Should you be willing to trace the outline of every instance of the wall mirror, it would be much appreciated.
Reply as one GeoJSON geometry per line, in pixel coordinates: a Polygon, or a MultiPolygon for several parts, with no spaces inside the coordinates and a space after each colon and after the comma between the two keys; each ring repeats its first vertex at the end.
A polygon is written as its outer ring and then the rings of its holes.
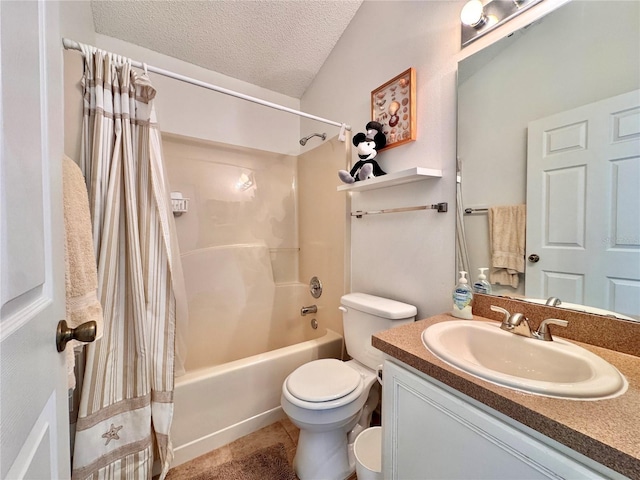
{"type": "Polygon", "coordinates": [[[567,308],[593,307],[593,313],[601,313],[598,308],[640,321],[640,176],[640,1],[588,1],[574,0],[558,8],[539,20],[461,61],[458,70],[458,160],[460,177],[458,233],[464,232],[465,242],[458,241],[458,259],[466,246],[469,264],[463,265],[473,280],[477,278],[478,267],[491,267],[487,207],[527,204],[527,240],[524,272],[518,275],[518,287],[493,284],[492,294],[533,298],[559,297],[567,308]],[[548,149],[573,151],[594,144],[595,136],[581,127],[595,122],[566,119],[561,115],[626,93],[631,106],[616,106],[606,118],[615,118],[614,132],[606,135],[622,135],[628,149],[605,160],[607,170],[596,172],[579,165],[559,162],[551,168],[527,172],[532,147],[538,143],[548,149]],[[576,263],[586,266],[588,271],[572,272],[551,262],[553,249],[556,257],[565,258],[578,252],[576,263]],[[559,127],[549,127],[544,121],[533,141],[529,137],[542,119],[561,119],[565,122],[559,127]],[[534,252],[528,240],[532,231],[542,235],[542,249],[534,252]],[[620,254],[613,260],[586,249],[595,245],[603,252],[620,254]],[[592,285],[589,278],[597,274],[605,280],[592,285]],[[526,261],[530,254],[540,255],[537,263],[526,261]],[[620,272],[610,272],[612,263],[620,264],[620,272]],[[472,213],[462,214],[465,208],[472,208],[472,213]],[[531,186],[532,179],[543,185],[531,186]],[[552,137],[550,131],[561,133],[552,137]]]}

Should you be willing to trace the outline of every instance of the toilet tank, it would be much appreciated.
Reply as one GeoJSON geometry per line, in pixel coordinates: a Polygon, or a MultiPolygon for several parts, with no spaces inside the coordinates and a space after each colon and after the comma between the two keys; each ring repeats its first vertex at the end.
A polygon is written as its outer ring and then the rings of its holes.
{"type": "Polygon", "coordinates": [[[417,311],[415,306],[392,300],[362,293],[351,293],[341,297],[341,309],[343,313],[343,320],[344,336],[347,353],[354,359],[374,370],[383,363],[384,355],[381,351],[371,346],[371,336],[378,332],[406,324],[414,321],[417,311]]]}

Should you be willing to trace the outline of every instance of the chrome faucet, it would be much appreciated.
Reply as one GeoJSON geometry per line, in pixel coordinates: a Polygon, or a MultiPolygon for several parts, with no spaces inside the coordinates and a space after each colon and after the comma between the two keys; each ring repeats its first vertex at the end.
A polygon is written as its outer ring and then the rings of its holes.
{"type": "Polygon", "coordinates": [[[532,334],[527,318],[521,313],[510,314],[506,309],[492,305],[490,309],[496,312],[502,313],[504,316],[503,320],[500,326],[501,329],[515,334],[531,338],[532,334]]]}
{"type": "Polygon", "coordinates": [[[490,310],[503,314],[504,318],[500,326],[501,329],[509,332],[518,335],[545,341],[553,341],[549,327],[550,324],[566,327],[569,321],[558,319],[549,318],[542,322],[536,331],[532,331],[527,318],[521,313],[510,314],[506,309],[492,305],[490,310]]]}
{"type": "Polygon", "coordinates": [[[562,301],[558,298],[553,296],[548,298],[545,304],[547,306],[553,306],[555,307],[561,305],[562,301]]]}
{"type": "Polygon", "coordinates": [[[565,327],[568,325],[568,321],[559,319],[550,318],[541,322],[536,332],[533,332],[534,338],[541,340],[548,341],[553,341],[548,325],[552,324],[565,327]]]}
{"type": "Polygon", "coordinates": [[[304,316],[310,313],[317,313],[317,307],[316,305],[312,305],[307,307],[302,307],[300,311],[301,315],[304,316]]]}

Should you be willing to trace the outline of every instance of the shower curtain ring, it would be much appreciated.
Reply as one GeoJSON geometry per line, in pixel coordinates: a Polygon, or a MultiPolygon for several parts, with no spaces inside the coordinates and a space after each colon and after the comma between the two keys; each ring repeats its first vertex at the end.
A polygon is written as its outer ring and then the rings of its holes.
{"type": "Polygon", "coordinates": [[[338,138],[340,142],[345,142],[346,138],[346,133],[345,135],[346,129],[346,124],[344,123],[342,123],[339,134],[338,138]]]}

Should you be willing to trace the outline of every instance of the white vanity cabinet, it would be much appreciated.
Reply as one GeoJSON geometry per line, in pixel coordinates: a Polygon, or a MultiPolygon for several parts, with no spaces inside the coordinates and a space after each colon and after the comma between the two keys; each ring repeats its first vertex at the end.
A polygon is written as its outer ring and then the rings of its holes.
{"type": "Polygon", "coordinates": [[[502,415],[410,367],[387,361],[384,365],[383,388],[383,471],[385,479],[409,480],[444,479],[534,479],[551,478],[558,479],[621,478],[625,477],[539,434],[535,437],[525,432],[526,427],[502,415]],[[583,461],[591,463],[588,467],[583,461]]]}

